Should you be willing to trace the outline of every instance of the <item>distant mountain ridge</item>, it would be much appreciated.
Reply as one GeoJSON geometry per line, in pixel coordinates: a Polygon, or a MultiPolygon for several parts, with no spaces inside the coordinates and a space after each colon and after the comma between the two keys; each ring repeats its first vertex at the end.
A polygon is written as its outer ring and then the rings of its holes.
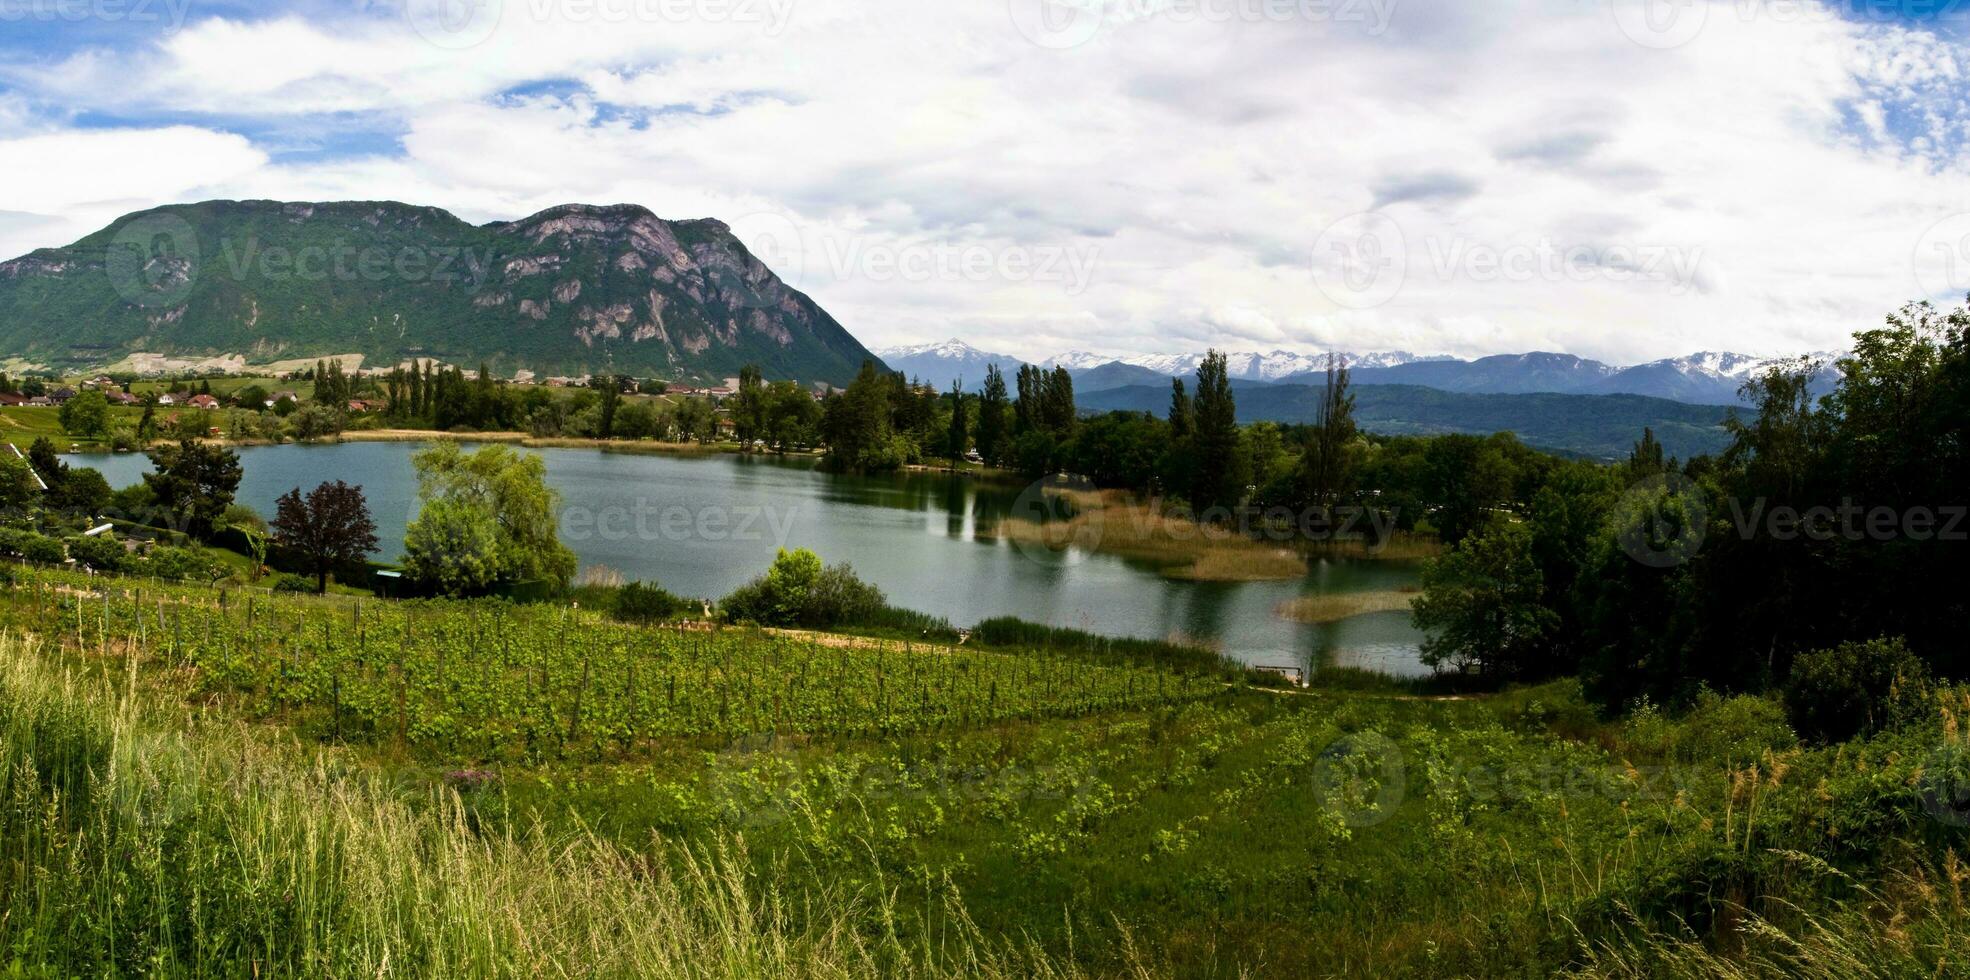
{"type": "MultiPolygon", "coordinates": [[[[1335,358],[1349,366],[1354,384],[1413,385],[1466,394],[1632,394],[1702,405],[1742,404],[1739,391],[1743,383],[1788,358],[1755,356],[1729,352],[1703,352],[1627,366],[1616,366],[1568,354],[1545,352],[1496,355],[1470,360],[1395,351],[1359,354],[1336,351],[1335,358]]],[[[1121,358],[1076,350],[1040,361],[1040,367],[1065,367],[1075,379],[1077,392],[1084,394],[1193,376],[1204,354],[1136,355],[1121,358]]],[[[952,378],[963,377],[968,388],[975,388],[989,361],[1009,373],[1022,361],[1009,355],[987,353],[955,339],[937,344],[879,351],[892,367],[947,387],[952,378]]],[[[1324,380],[1328,354],[1271,351],[1227,353],[1227,373],[1237,380],[1290,384],[1318,384],[1324,380]]],[[[1812,386],[1822,394],[1837,381],[1836,351],[1808,354],[1823,365],[1812,386]]]]}
{"type": "MultiPolygon", "coordinates": [[[[1522,441],[1537,448],[1600,459],[1619,459],[1629,453],[1645,427],[1653,429],[1667,451],[1682,458],[1723,450],[1731,440],[1722,423],[1735,406],[1700,405],[1631,394],[1591,395],[1548,393],[1503,394],[1450,392],[1414,385],[1366,384],[1353,386],[1356,422],[1367,431],[1392,435],[1512,432],[1522,441]]],[[[1234,390],[1238,420],[1306,423],[1316,419],[1323,388],[1315,385],[1245,383],[1234,390]]],[[[1131,386],[1088,394],[1078,400],[1082,410],[1101,412],[1116,410],[1165,413],[1170,395],[1165,386],[1131,386]]]]}
{"type": "Polygon", "coordinates": [[[522,219],[474,226],[441,209],[387,202],[214,201],[140,211],[67,247],[40,250],[0,265],[0,356],[61,368],[105,366],[140,352],[190,357],[237,357],[256,363],[359,352],[370,365],[426,356],[469,366],[485,361],[502,374],[519,369],[573,375],[606,371],[669,379],[722,379],[758,362],[768,377],[845,385],[871,353],[810,298],[786,285],[716,219],[668,221],[636,205],[562,205],[522,219]]]}

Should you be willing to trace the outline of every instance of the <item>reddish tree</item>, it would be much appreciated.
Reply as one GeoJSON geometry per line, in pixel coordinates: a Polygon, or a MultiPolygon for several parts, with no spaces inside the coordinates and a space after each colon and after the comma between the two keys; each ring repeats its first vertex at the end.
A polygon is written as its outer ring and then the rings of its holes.
{"type": "Polygon", "coordinates": [[[304,497],[298,487],[279,498],[276,517],[270,524],[276,546],[305,560],[317,579],[317,592],[325,592],[327,575],[337,566],[357,564],[379,548],[376,530],[360,486],[352,486],[339,480],[322,483],[304,497]]]}

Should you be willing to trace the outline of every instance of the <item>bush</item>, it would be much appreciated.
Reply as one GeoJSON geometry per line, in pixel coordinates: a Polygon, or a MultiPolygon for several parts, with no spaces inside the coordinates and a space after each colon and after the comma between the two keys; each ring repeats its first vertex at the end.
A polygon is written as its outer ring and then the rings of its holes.
{"type": "Polygon", "coordinates": [[[640,623],[660,622],[693,609],[693,604],[654,585],[640,582],[631,582],[617,589],[610,609],[612,617],[620,621],[640,623]]]}
{"type": "Polygon", "coordinates": [[[95,536],[79,536],[66,539],[67,553],[79,562],[99,571],[114,571],[122,567],[127,559],[127,554],[121,542],[104,534],[95,536]]]}
{"type": "Polygon", "coordinates": [[[273,577],[270,587],[274,592],[301,593],[312,593],[316,590],[313,581],[303,576],[291,573],[281,573],[273,577]]]}
{"type": "Polygon", "coordinates": [[[1841,643],[1838,647],[1802,653],[1795,661],[1784,691],[1784,704],[1793,726],[1800,734],[1833,742],[1893,727],[1916,717],[1929,686],[1929,671],[1900,637],[1841,643]]]}
{"type": "Polygon", "coordinates": [[[61,541],[36,532],[8,529],[0,534],[0,550],[11,556],[17,556],[33,562],[44,564],[63,564],[68,556],[61,541]]]}
{"type": "Polygon", "coordinates": [[[197,550],[190,548],[168,547],[154,547],[137,568],[141,573],[161,579],[173,581],[207,581],[213,578],[216,570],[214,563],[197,550]]]}
{"type": "Polygon", "coordinates": [[[816,628],[875,623],[887,609],[886,599],[880,589],[859,579],[847,564],[823,567],[819,557],[807,549],[781,550],[767,574],[731,592],[719,605],[729,620],[770,626],[816,628]]]}

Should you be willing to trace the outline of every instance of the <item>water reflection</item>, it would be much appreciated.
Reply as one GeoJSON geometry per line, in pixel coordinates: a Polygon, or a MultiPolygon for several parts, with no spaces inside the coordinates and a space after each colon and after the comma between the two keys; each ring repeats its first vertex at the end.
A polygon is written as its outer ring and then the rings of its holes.
{"type": "MultiPolygon", "coordinates": [[[[1374,613],[1325,624],[1294,623],[1277,615],[1278,605],[1306,592],[1336,593],[1407,588],[1418,578],[1415,562],[1324,559],[1313,562],[1304,581],[1240,583],[1169,581],[1156,574],[1153,566],[1108,555],[1011,546],[993,531],[1014,513],[1019,488],[941,473],[915,472],[876,477],[830,475],[810,461],[727,456],[689,457],[542,449],[550,482],[564,497],[563,536],[587,567],[602,565],[687,595],[720,596],[763,570],[779,547],[808,547],[830,561],[846,561],[886,591],[894,603],[967,623],[1002,614],[1116,635],[1193,638],[1219,643],[1225,651],[1250,663],[1355,666],[1400,673],[1418,673],[1417,635],[1404,612],[1374,613]]],[[[334,446],[245,447],[240,500],[269,515],[280,493],[335,477],[364,485],[388,557],[400,555],[403,529],[416,512],[415,482],[410,460],[417,444],[349,443],[334,446]]],[[[70,457],[73,464],[98,466],[113,486],[134,484],[149,465],[143,456],[70,457]]]]}

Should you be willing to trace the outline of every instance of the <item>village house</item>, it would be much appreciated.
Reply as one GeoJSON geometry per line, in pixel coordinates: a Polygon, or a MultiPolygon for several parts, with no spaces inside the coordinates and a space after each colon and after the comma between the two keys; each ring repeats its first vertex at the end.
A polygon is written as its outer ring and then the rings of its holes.
{"type": "Polygon", "coordinates": [[[75,397],[77,393],[74,388],[63,386],[50,391],[48,396],[53,404],[62,404],[75,397]]]}
{"type": "Polygon", "coordinates": [[[220,404],[214,396],[201,393],[190,397],[186,402],[187,405],[194,408],[211,410],[219,408],[220,404]]]}

